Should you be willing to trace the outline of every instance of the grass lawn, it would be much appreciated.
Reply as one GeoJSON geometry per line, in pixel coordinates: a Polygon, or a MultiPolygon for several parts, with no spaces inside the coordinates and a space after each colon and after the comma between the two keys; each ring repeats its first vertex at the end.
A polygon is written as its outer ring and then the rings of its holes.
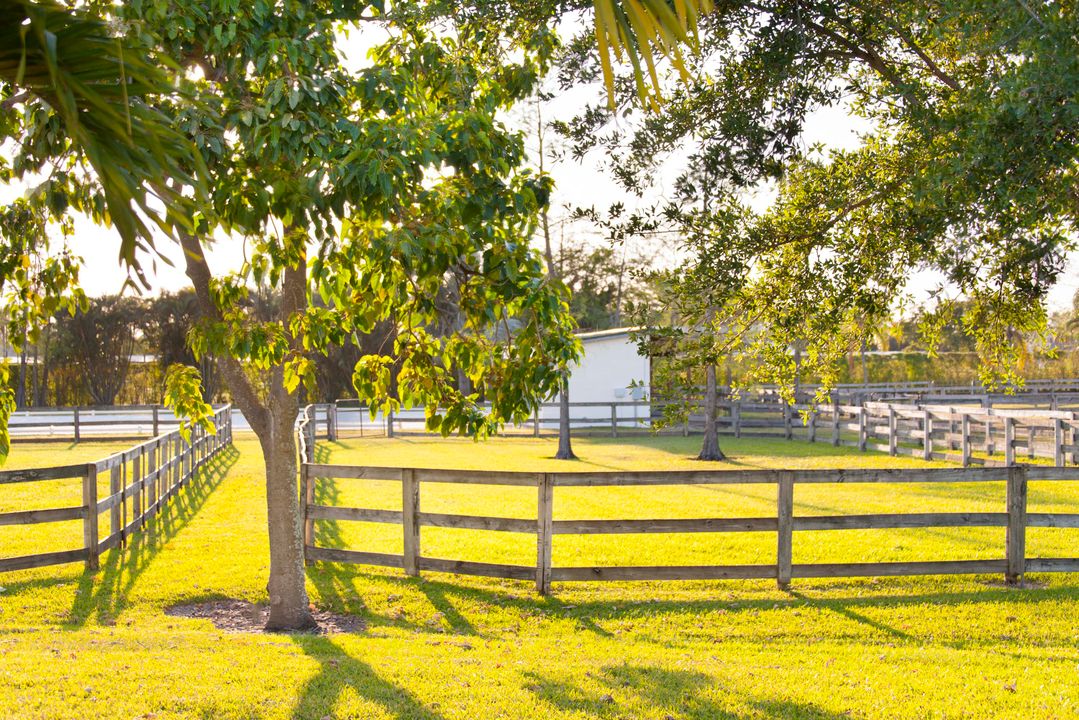
{"type": "MultiPolygon", "coordinates": [[[[125,550],[108,553],[94,576],[73,565],[0,575],[0,718],[469,718],[637,718],[641,719],[998,717],[1071,718],[1079,713],[1079,576],[1038,576],[1028,589],[1003,588],[1000,577],[819,581],[796,581],[793,593],[778,592],[772,582],[707,582],[557,585],[552,598],[537,598],[529,583],[428,574],[417,581],[396,571],[335,564],[316,564],[308,575],[314,604],[360,615],[368,627],[360,634],[322,636],[231,635],[216,631],[208,621],[165,616],[168,605],[220,598],[265,599],[267,560],[261,457],[253,440],[241,436],[174,505],[125,550]]],[[[555,517],[677,517],[773,514],[774,490],[747,486],[685,488],[556,489],[555,517]]],[[[774,535],[555,537],[555,565],[772,561],[774,535]]],[[[333,462],[537,470],[558,468],[550,441],[500,439],[477,445],[467,441],[380,439],[323,444],[319,454],[333,462]]],[[[851,531],[795,534],[795,561],[1001,556],[1004,531],[851,531]]],[[[1003,487],[966,485],[796,488],[796,513],[1003,509],[1003,487]]],[[[922,462],[817,445],[748,440],[724,442],[734,467],[817,467],[916,466],[922,462]]],[[[599,439],[575,443],[584,469],[697,468],[694,438],[648,438],[625,444],[599,439]]],[[[423,552],[435,556],[534,562],[534,538],[504,534],[424,529],[423,552]]],[[[535,491],[423,486],[424,509],[527,517],[534,511],[535,491]]],[[[320,543],[399,551],[392,528],[341,522],[319,524],[320,543]]],[[[339,481],[322,489],[326,501],[370,507],[400,507],[400,488],[390,483],[339,481]]],[[[1031,484],[1031,510],[1079,508],[1077,484],[1031,484]]],[[[1077,532],[1030,533],[1029,554],[1073,554],[1077,532]]],[[[51,463],[70,462],[65,445],[15,448],[10,467],[37,451],[51,463]]],[[[29,485],[0,486],[0,511],[38,500],[29,485]]],[[[0,535],[0,555],[14,555],[12,535],[0,535]]]]}

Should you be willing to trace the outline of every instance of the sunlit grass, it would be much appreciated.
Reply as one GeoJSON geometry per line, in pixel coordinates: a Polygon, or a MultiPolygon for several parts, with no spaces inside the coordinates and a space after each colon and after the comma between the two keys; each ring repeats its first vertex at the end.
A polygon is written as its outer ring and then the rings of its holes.
{"type": "MultiPolygon", "coordinates": [[[[7,718],[418,718],[424,720],[506,718],[693,720],[740,718],[1069,718],[1079,709],[1078,581],[1074,575],[1040,576],[1026,589],[1005,588],[1000,577],[918,578],[795,582],[792,594],[779,592],[773,582],[693,582],[557,585],[553,598],[538,598],[530,583],[434,575],[414,580],[395,570],[322,563],[309,568],[309,591],[317,606],[361,615],[369,628],[361,634],[323,637],[226,635],[205,622],[164,616],[163,608],[175,603],[225,597],[264,600],[268,564],[261,457],[254,442],[244,437],[125,551],[106,553],[95,576],[74,565],[0,574],[0,716],[7,718]]],[[[558,489],[555,517],[768,515],[774,506],[774,490],[749,485],[676,489],[558,489]]],[[[505,442],[384,440],[325,447],[332,462],[551,469],[551,445],[505,442]]],[[[762,533],[736,548],[734,536],[691,536],[607,537],[603,547],[574,546],[579,539],[556,537],[555,562],[710,562],[771,561],[773,535],[762,533]]],[[[797,488],[797,514],[955,507],[1001,509],[1002,488],[968,485],[797,488]]],[[[948,531],[915,542],[894,530],[846,541],[847,532],[795,534],[795,560],[874,558],[926,551],[1002,555],[1003,532],[985,538],[948,531]]],[[[914,466],[917,462],[799,443],[725,442],[735,461],[753,467],[914,466]]],[[[695,468],[696,439],[668,438],[622,446],[608,440],[576,443],[582,466],[695,468]]],[[[423,486],[424,509],[529,516],[535,506],[534,491],[423,486]]],[[[496,533],[439,535],[424,529],[424,551],[447,556],[510,557],[534,563],[535,538],[496,533]]],[[[400,507],[400,485],[340,481],[340,499],[363,506],[400,507]]],[[[1078,512],[1075,485],[1032,486],[1032,503],[1078,512]]],[[[0,486],[5,507],[34,498],[30,486],[0,486]]],[[[364,524],[341,522],[319,531],[352,533],[364,524]]],[[[401,543],[393,527],[385,525],[387,548],[401,543]]],[[[1058,546],[1074,554],[1077,540],[1058,546]]]]}

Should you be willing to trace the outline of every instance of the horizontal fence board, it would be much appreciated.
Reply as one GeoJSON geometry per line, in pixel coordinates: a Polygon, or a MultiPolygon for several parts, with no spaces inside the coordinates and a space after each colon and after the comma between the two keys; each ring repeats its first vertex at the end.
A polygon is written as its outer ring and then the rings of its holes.
{"type": "Polygon", "coordinates": [[[120,546],[121,534],[119,531],[108,536],[99,542],[98,547],[98,551],[100,552],[120,546]]]}
{"type": "Polygon", "coordinates": [[[308,463],[307,466],[309,475],[314,478],[366,479],[375,480],[400,480],[402,471],[398,468],[338,465],[308,463]]]}
{"type": "Polygon", "coordinates": [[[0,572],[4,572],[28,569],[52,565],[84,561],[87,556],[87,551],[81,548],[73,550],[45,553],[7,558],[0,558],[0,572]]]}
{"type": "Polygon", "coordinates": [[[414,470],[416,481],[423,482],[455,483],[537,487],[542,477],[542,473],[513,472],[467,470],[451,470],[416,468],[414,470]]]}
{"type": "Polygon", "coordinates": [[[1027,527],[1039,527],[1079,529],[1079,514],[1061,513],[1028,513],[1026,516],[1026,523],[1027,527]]]}
{"type": "Polygon", "coordinates": [[[87,471],[87,463],[44,468],[31,468],[15,470],[0,471],[0,484],[4,484],[39,481],[83,477],[87,471]]]}
{"type": "Polygon", "coordinates": [[[925,561],[903,562],[853,563],[830,563],[796,564],[792,565],[792,576],[800,578],[869,577],[956,574],[991,574],[1004,573],[1007,569],[1007,560],[971,560],[969,561],[925,561]]]}
{"type": "Polygon", "coordinates": [[[485,563],[479,562],[451,560],[425,557],[421,556],[416,560],[420,570],[489,577],[523,580],[533,580],[536,575],[536,567],[518,565],[485,563]]]}
{"type": "Polygon", "coordinates": [[[1029,558],[1025,560],[1026,572],[1062,572],[1079,573],[1079,558],[1029,558]]]}
{"type": "Polygon", "coordinates": [[[450,514],[419,512],[418,517],[420,526],[498,531],[504,532],[537,533],[537,521],[533,519],[526,519],[450,514]]]}
{"type": "Polygon", "coordinates": [[[318,561],[339,562],[399,568],[403,567],[403,559],[401,555],[381,553],[355,551],[349,550],[311,546],[306,546],[306,555],[308,559],[318,561]]]}
{"type": "Polygon", "coordinates": [[[402,523],[402,513],[399,511],[315,505],[309,505],[307,509],[308,517],[313,520],[339,520],[397,524],[402,523]]]}
{"type": "Polygon", "coordinates": [[[778,568],[774,565],[734,565],[732,566],[660,566],[592,567],[555,567],[551,569],[551,581],[622,581],[645,580],[690,580],[713,579],[775,579],[778,568]]]}
{"type": "Polygon", "coordinates": [[[709,518],[707,519],[654,519],[632,520],[562,520],[553,522],[553,533],[558,534],[624,534],[669,533],[732,532],[759,532],[776,531],[778,521],[774,518],[709,518]]]}
{"type": "Polygon", "coordinates": [[[722,484],[776,483],[778,475],[776,471],[675,471],[653,472],[564,472],[551,475],[554,487],[646,486],[669,485],[722,484]]]}
{"type": "Polygon", "coordinates": [[[816,530],[867,529],[929,528],[934,527],[1005,527],[1007,523],[1007,513],[959,513],[866,514],[860,515],[818,516],[794,517],[793,529],[801,531],[816,530]]]}
{"type": "Polygon", "coordinates": [[[0,526],[19,525],[25,525],[81,519],[85,512],[82,506],[72,507],[19,511],[0,513],[0,526]]]}

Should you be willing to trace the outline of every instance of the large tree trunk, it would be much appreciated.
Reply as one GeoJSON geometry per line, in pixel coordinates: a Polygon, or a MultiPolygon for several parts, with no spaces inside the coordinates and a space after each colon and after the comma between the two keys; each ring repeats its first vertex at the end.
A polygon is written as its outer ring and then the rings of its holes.
{"type": "Polygon", "coordinates": [[[266,467],[266,494],[268,529],[270,548],[270,574],[267,586],[270,608],[266,629],[270,631],[305,629],[315,627],[315,622],[310,611],[305,585],[305,573],[303,527],[298,498],[298,473],[296,435],[294,428],[299,409],[293,395],[285,407],[274,408],[270,418],[269,437],[259,436],[266,467]]]}
{"type": "Polygon", "coordinates": [[[568,387],[568,374],[563,374],[561,389],[559,396],[559,443],[557,452],[555,456],[556,459],[573,460],[577,459],[571,447],[570,415],[568,387]]]}
{"type": "Polygon", "coordinates": [[[706,370],[706,386],[704,408],[705,413],[704,424],[704,436],[701,450],[697,459],[708,461],[720,461],[726,459],[719,446],[718,439],[718,427],[716,415],[717,411],[717,394],[716,371],[714,364],[708,363],[706,370]]]}

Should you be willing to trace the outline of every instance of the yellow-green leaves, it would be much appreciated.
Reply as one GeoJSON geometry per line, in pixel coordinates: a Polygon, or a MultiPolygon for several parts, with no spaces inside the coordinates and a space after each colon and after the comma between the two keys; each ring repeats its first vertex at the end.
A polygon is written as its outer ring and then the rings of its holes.
{"type": "Polygon", "coordinates": [[[180,420],[179,432],[185,440],[189,440],[191,427],[201,426],[211,433],[215,431],[213,420],[214,409],[201,398],[201,376],[197,368],[174,363],[166,371],[166,381],[165,404],[180,420]]]}
{"type": "Polygon", "coordinates": [[[712,0],[673,0],[670,4],[665,0],[594,0],[596,41],[610,108],[615,104],[614,74],[612,56],[619,61],[627,60],[631,65],[640,100],[656,110],[660,101],[660,80],[656,67],[657,56],[664,56],[685,77],[687,73],[681,51],[682,46],[696,47],[697,38],[697,19],[701,15],[712,11],[712,0]]]}

